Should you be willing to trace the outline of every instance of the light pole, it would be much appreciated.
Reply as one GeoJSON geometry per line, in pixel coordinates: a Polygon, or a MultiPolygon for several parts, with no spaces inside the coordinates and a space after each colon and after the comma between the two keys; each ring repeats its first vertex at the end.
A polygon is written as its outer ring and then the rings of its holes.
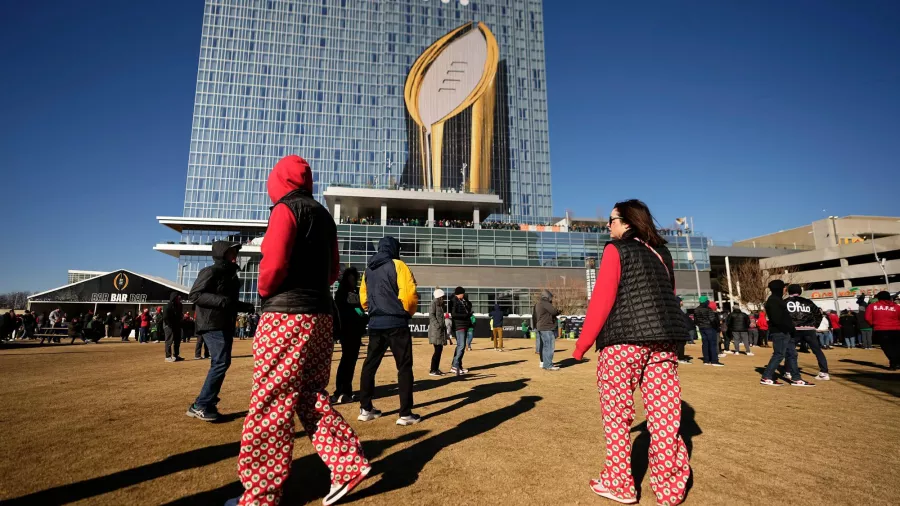
{"type": "Polygon", "coordinates": [[[700,283],[699,270],[695,259],[689,245],[689,240],[688,243],[688,259],[694,268],[695,274],[697,292],[698,300],[701,295],[701,288],[700,283]]]}

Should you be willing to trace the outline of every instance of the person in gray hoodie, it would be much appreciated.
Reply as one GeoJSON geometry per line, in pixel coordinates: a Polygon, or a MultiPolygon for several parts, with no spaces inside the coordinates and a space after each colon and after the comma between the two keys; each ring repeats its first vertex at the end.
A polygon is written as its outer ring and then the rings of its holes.
{"type": "Polygon", "coordinates": [[[555,349],[555,340],[557,328],[557,318],[561,312],[552,304],[553,294],[548,290],[543,290],[540,296],[540,300],[535,305],[532,312],[532,326],[536,329],[539,346],[538,350],[541,356],[541,366],[544,370],[553,371],[558,371],[559,367],[553,365],[553,356],[555,349]]]}

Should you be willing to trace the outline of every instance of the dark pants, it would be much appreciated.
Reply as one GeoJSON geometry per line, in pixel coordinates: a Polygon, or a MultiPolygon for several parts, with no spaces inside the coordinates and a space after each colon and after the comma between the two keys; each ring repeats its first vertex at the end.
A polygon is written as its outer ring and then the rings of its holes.
{"type": "Polygon", "coordinates": [[[723,331],[724,339],[724,347],[722,351],[728,351],[731,347],[732,340],[734,339],[734,334],[730,331],[725,331],[724,333],[723,331]]]}
{"type": "Polygon", "coordinates": [[[233,334],[218,330],[204,332],[202,336],[211,354],[210,368],[200,393],[194,403],[197,408],[202,409],[214,407],[227,371],[231,364],[233,340],[233,334]]]}
{"type": "Polygon", "coordinates": [[[767,366],[763,375],[763,379],[773,379],[774,373],[783,360],[785,361],[785,367],[791,373],[792,381],[801,380],[797,362],[796,339],[788,334],[772,332],[771,336],[773,347],[773,354],[767,366]]]}
{"type": "Polygon", "coordinates": [[[880,345],[889,362],[889,367],[894,368],[900,367],[900,331],[886,330],[874,330],[873,337],[880,345]]]}
{"type": "Polygon", "coordinates": [[[399,417],[412,415],[413,397],[413,360],[411,334],[407,325],[401,328],[385,329],[370,329],[367,356],[363,365],[360,383],[360,408],[368,411],[373,409],[372,401],[375,387],[375,376],[386,350],[390,348],[394,358],[398,372],[398,380],[400,404],[399,417]]]}
{"type": "Polygon", "coordinates": [[[677,359],[679,360],[686,361],[685,351],[686,341],[679,341],[676,343],[677,359]]]}
{"type": "Polygon", "coordinates": [[[199,358],[203,357],[208,358],[210,355],[209,348],[206,343],[202,335],[198,335],[197,340],[195,346],[195,355],[194,353],[195,358],[199,358]],[[202,356],[201,354],[205,349],[205,352],[202,356]]]}
{"type": "Polygon", "coordinates": [[[131,329],[127,327],[123,327],[122,331],[121,332],[121,341],[128,341],[130,337],[128,337],[131,331],[131,329]]]}
{"type": "Polygon", "coordinates": [[[702,345],[703,363],[713,363],[711,364],[719,363],[718,356],[717,333],[715,329],[709,328],[700,328],[702,340],[702,345]]]}
{"type": "Polygon", "coordinates": [[[832,329],[833,338],[835,343],[844,343],[842,329],[840,328],[834,328],[836,329],[832,329]]]}
{"type": "Polygon", "coordinates": [[[759,334],[759,345],[763,347],[768,347],[768,330],[760,329],[758,330],[759,334]]]}
{"type": "Polygon", "coordinates": [[[821,349],[821,346],[815,330],[797,330],[796,333],[797,340],[806,344],[811,349],[817,360],[820,372],[824,373],[828,373],[828,366],[826,358],[821,349]]]}
{"type": "Polygon", "coordinates": [[[433,345],[434,349],[431,361],[430,372],[440,371],[440,366],[439,366],[442,353],[443,345],[433,345]]]}
{"type": "Polygon", "coordinates": [[[355,369],[359,356],[361,345],[361,336],[353,336],[343,335],[340,340],[342,352],[336,375],[336,385],[334,395],[351,395],[353,391],[352,380],[355,373],[355,369]]]}
{"type": "Polygon", "coordinates": [[[172,328],[167,325],[164,326],[165,342],[165,354],[166,358],[175,357],[180,357],[181,332],[181,328],[172,328]]]}
{"type": "Polygon", "coordinates": [[[147,327],[140,327],[138,332],[139,336],[139,340],[141,343],[148,342],[149,340],[149,328],[147,327]]]}

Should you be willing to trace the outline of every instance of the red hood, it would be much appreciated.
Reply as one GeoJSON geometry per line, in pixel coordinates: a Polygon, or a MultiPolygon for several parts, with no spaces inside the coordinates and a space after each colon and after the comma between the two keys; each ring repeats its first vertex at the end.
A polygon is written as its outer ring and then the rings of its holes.
{"type": "Polygon", "coordinates": [[[303,189],[312,194],[313,188],[313,179],[312,172],[308,164],[304,159],[297,155],[288,155],[280,160],[275,166],[269,176],[267,183],[267,190],[273,204],[289,193],[299,189],[303,189]]]}

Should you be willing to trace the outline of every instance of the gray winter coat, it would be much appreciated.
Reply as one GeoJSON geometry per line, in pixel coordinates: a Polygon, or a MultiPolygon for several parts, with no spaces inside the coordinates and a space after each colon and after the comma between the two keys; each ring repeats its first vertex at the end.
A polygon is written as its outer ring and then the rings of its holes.
{"type": "Polygon", "coordinates": [[[430,344],[435,345],[442,345],[446,344],[447,340],[444,324],[444,307],[442,299],[434,299],[429,310],[429,322],[428,339],[430,344]]]}
{"type": "Polygon", "coordinates": [[[557,318],[560,313],[558,309],[552,305],[552,295],[549,291],[544,290],[541,295],[539,302],[534,307],[532,315],[532,326],[538,331],[557,331],[557,318]]]}

